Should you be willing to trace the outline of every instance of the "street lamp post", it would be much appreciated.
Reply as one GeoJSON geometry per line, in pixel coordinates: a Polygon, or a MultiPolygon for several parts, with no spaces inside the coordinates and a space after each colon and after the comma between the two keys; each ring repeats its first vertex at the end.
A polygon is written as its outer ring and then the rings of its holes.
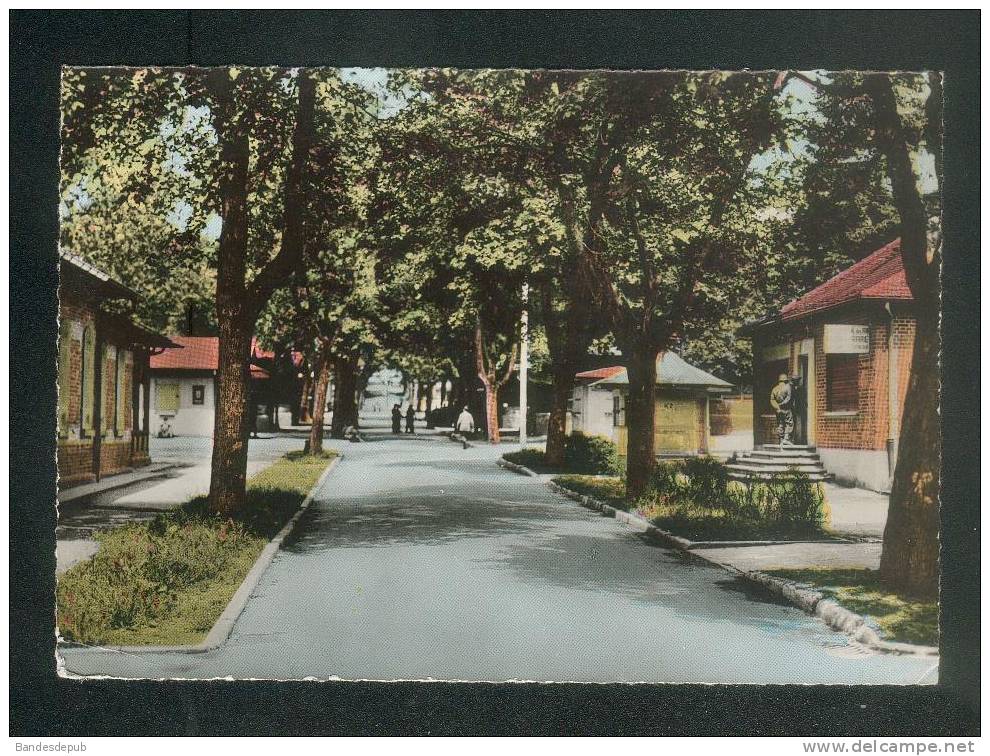
{"type": "Polygon", "coordinates": [[[525,448],[527,441],[527,406],[528,354],[528,283],[523,283],[522,296],[523,307],[521,317],[521,333],[519,378],[520,386],[519,392],[520,418],[519,440],[521,448],[525,448]]]}

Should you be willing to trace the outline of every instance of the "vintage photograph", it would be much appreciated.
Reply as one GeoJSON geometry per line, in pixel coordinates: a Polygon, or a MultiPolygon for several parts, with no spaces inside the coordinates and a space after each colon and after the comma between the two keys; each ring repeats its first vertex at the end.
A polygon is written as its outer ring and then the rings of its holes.
{"type": "Polygon", "coordinates": [[[939,71],[643,71],[419,68],[66,67],[61,72],[57,454],[57,656],[61,676],[156,679],[395,680],[874,685],[927,685],[939,682],[939,557],[942,76],[939,71]]]}

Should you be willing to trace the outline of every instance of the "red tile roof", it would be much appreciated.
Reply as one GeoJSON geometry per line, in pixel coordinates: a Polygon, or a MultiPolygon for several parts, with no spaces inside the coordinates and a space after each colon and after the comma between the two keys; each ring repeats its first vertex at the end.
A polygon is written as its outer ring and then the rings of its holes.
{"type": "Polygon", "coordinates": [[[912,300],[912,296],[906,281],[900,250],[900,238],[891,242],[781,309],[781,319],[790,320],[860,299],[912,300]]]}
{"type": "Polygon", "coordinates": [[[626,369],[621,366],[611,366],[577,373],[575,377],[579,379],[599,380],[613,377],[626,369]]]}
{"type": "MultiPolygon", "coordinates": [[[[150,369],[167,370],[183,370],[216,371],[218,367],[218,337],[171,336],[171,341],[183,348],[179,349],[166,349],[163,353],[150,356],[150,369]]],[[[257,365],[251,365],[251,377],[258,379],[265,379],[269,377],[269,372],[257,365]]],[[[254,343],[251,343],[255,357],[263,356],[265,352],[254,351],[254,343]]]]}

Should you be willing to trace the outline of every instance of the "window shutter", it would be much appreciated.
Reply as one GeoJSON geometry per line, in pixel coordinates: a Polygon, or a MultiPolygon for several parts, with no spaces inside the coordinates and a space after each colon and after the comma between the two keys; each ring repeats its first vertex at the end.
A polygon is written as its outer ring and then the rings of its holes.
{"type": "Polygon", "coordinates": [[[95,340],[92,326],[84,328],[82,354],[83,359],[82,372],[82,379],[80,383],[82,402],[82,428],[89,433],[94,430],[93,419],[94,412],[95,355],[95,340]]]}
{"type": "Polygon", "coordinates": [[[59,436],[68,436],[69,422],[69,398],[71,383],[70,377],[71,365],[71,326],[66,320],[61,321],[59,331],[58,394],[58,410],[57,419],[59,436]]]}
{"type": "Polygon", "coordinates": [[[859,355],[827,355],[827,411],[857,411],[859,395],[858,377],[859,355]]]}

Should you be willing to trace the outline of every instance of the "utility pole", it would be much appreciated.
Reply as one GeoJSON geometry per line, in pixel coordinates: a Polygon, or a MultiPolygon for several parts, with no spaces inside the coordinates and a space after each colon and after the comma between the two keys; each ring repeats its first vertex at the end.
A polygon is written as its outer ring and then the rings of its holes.
{"type": "Polygon", "coordinates": [[[528,283],[523,283],[522,296],[523,307],[521,317],[521,334],[519,380],[520,384],[519,393],[519,405],[520,421],[519,440],[521,448],[525,448],[527,441],[527,406],[528,354],[528,283]]]}

